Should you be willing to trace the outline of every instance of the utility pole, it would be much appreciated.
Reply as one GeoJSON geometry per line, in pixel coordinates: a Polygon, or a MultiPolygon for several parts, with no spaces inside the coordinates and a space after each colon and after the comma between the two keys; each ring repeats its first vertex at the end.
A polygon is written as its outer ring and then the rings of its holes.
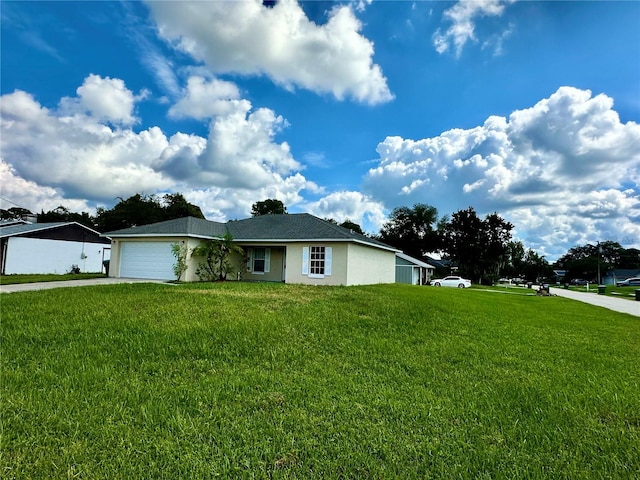
{"type": "Polygon", "coordinates": [[[600,246],[600,242],[597,242],[598,253],[597,260],[597,273],[598,285],[601,285],[601,281],[600,264],[600,259],[602,252],[602,247],[600,246]]]}

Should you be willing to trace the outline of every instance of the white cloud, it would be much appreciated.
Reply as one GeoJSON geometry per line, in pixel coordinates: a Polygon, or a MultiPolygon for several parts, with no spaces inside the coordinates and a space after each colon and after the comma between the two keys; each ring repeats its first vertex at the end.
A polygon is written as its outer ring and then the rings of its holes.
{"type": "Polygon", "coordinates": [[[563,253],[573,240],[583,242],[609,239],[638,245],[640,209],[640,125],[633,122],[621,123],[611,98],[603,94],[592,96],[591,91],[562,86],[553,94],[530,108],[512,112],[509,118],[489,117],[482,126],[466,130],[452,129],[436,137],[417,140],[389,137],[378,145],[379,163],[367,173],[362,188],[372,197],[388,206],[407,205],[422,202],[436,206],[442,215],[471,205],[481,212],[498,211],[517,225],[519,235],[535,245],[563,253]]]}
{"type": "Polygon", "coordinates": [[[159,34],[180,50],[205,63],[215,73],[235,73],[268,76],[275,82],[287,88],[301,87],[319,93],[329,93],[340,100],[348,97],[367,104],[376,104],[389,101],[393,98],[381,69],[372,59],[374,52],[373,43],[359,33],[362,26],[349,5],[334,6],[325,25],[317,25],[309,20],[298,3],[293,0],[281,0],[269,9],[259,0],[237,2],[148,2],[149,6],[158,25],[159,34]]]}
{"type": "MultiPolygon", "coordinates": [[[[506,6],[516,0],[484,0],[480,1],[470,0],[461,0],[442,14],[452,24],[443,34],[439,28],[433,36],[433,41],[436,51],[441,54],[454,49],[456,57],[460,57],[465,44],[470,41],[477,41],[475,33],[475,21],[480,17],[501,16],[506,6]]],[[[495,43],[497,55],[501,54],[504,39],[512,33],[513,25],[506,32],[492,39],[489,43],[495,43]]],[[[490,46],[486,42],[482,46],[490,46]]]]}
{"type": "Polygon", "coordinates": [[[359,192],[351,191],[340,191],[331,193],[317,201],[308,203],[304,205],[306,211],[323,218],[332,218],[340,223],[348,219],[360,225],[365,231],[378,232],[381,227],[387,218],[383,204],[359,192]]]}
{"type": "Polygon", "coordinates": [[[200,76],[193,76],[188,79],[186,90],[183,97],[169,109],[169,115],[175,118],[188,117],[198,119],[206,119],[211,117],[228,115],[236,111],[246,113],[251,109],[251,104],[247,100],[241,99],[239,89],[234,83],[217,79],[208,80],[200,76]]]}
{"type": "Polygon", "coordinates": [[[83,199],[64,198],[56,189],[49,187],[39,185],[32,181],[28,181],[18,176],[12,166],[0,159],[0,183],[2,186],[2,194],[3,198],[10,199],[11,204],[2,200],[3,208],[7,209],[18,205],[29,210],[33,213],[38,213],[42,210],[47,211],[54,209],[63,204],[72,211],[90,211],[91,209],[83,199]]]}
{"type": "Polygon", "coordinates": [[[212,116],[208,138],[179,132],[168,138],[158,126],[138,132],[123,124],[134,109],[136,98],[119,79],[101,79],[91,75],[78,90],[79,97],[62,99],[57,110],[43,107],[28,93],[19,90],[1,97],[0,135],[2,184],[9,200],[37,210],[57,207],[61,202],[66,206],[89,210],[100,204],[112,204],[116,197],[127,197],[133,194],[180,191],[203,207],[205,214],[220,217],[240,218],[249,215],[252,203],[267,198],[279,198],[289,205],[301,203],[301,190],[322,194],[322,189],[301,174],[301,165],[294,159],[286,142],[277,143],[274,136],[287,125],[285,119],[266,108],[253,110],[247,100],[241,99],[233,83],[195,79],[188,82],[184,98],[178,102],[180,114],[202,118],[212,116]],[[198,109],[197,100],[210,100],[219,98],[220,106],[198,109]],[[90,102],[97,90],[106,96],[95,103],[90,102]],[[112,126],[116,118],[122,123],[119,127],[112,126]],[[96,90],[82,88],[88,85],[97,86],[96,90]],[[77,203],[76,198],[87,199],[77,203]],[[124,104],[127,108],[115,108],[124,104]]]}
{"type": "Polygon", "coordinates": [[[76,90],[78,96],[74,98],[64,97],[60,103],[60,110],[68,115],[87,114],[100,121],[106,121],[127,126],[135,123],[134,108],[135,102],[140,100],[147,96],[148,92],[144,91],[136,97],[131,91],[127,89],[123,80],[119,79],[103,78],[97,75],[91,74],[84,81],[83,85],[76,90]]]}

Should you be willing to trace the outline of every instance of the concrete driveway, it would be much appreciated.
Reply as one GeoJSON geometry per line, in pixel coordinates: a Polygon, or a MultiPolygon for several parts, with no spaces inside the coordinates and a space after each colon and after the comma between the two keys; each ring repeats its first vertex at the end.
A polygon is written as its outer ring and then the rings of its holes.
{"type": "Polygon", "coordinates": [[[586,303],[615,311],[640,317],[640,302],[632,300],[628,300],[621,298],[617,298],[610,295],[601,295],[594,293],[577,292],[560,288],[551,288],[550,293],[558,296],[580,301],[586,303]]]}
{"type": "Polygon", "coordinates": [[[134,279],[120,278],[97,278],[95,279],[89,279],[62,281],[45,282],[18,284],[0,285],[0,293],[8,293],[59,288],[87,286],[132,283],[167,283],[163,280],[134,279]]]}

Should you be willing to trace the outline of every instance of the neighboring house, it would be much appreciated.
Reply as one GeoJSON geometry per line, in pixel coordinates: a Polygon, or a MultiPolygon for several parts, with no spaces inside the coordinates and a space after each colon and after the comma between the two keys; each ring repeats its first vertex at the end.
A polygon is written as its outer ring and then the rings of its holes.
{"type": "Polygon", "coordinates": [[[29,224],[30,222],[20,219],[6,219],[0,221],[0,227],[3,227],[17,225],[29,224]]]}
{"type": "Polygon", "coordinates": [[[109,259],[110,245],[110,240],[102,236],[98,232],[76,222],[57,222],[55,223],[15,223],[11,225],[0,225],[0,238],[1,266],[0,273],[5,274],[30,274],[49,273],[60,274],[69,272],[75,264],[83,272],[103,272],[103,261],[109,259]]]}
{"type": "Polygon", "coordinates": [[[402,283],[416,285],[427,285],[434,273],[435,267],[422,261],[409,256],[403,253],[397,252],[396,255],[396,260],[395,275],[396,283],[402,283]]]}
{"type": "MultiPolygon", "coordinates": [[[[110,232],[103,234],[112,238],[110,276],[127,278],[174,279],[173,266],[176,262],[171,250],[171,245],[177,243],[186,246],[190,251],[204,240],[221,238],[227,230],[233,237],[234,241],[246,251],[246,258],[233,258],[238,275],[231,280],[273,281],[300,284],[346,285],[395,283],[395,255],[398,250],[373,239],[308,214],[285,214],[280,215],[266,215],[223,223],[188,217],[110,232]]],[[[189,257],[187,270],[182,279],[186,281],[198,281],[196,270],[202,259],[189,257]]]]}
{"type": "Polygon", "coordinates": [[[632,277],[636,277],[640,276],[640,269],[614,269],[607,272],[603,278],[603,285],[614,285],[618,282],[626,279],[632,277]]]}

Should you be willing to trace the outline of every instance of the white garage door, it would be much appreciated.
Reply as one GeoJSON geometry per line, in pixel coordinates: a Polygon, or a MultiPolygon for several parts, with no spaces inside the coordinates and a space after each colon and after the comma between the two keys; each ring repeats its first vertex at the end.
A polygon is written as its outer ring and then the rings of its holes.
{"type": "Polygon", "coordinates": [[[120,270],[120,276],[126,278],[133,278],[156,279],[171,280],[175,278],[173,271],[173,266],[175,262],[175,258],[171,252],[171,242],[121,242],[120,270]]]}

